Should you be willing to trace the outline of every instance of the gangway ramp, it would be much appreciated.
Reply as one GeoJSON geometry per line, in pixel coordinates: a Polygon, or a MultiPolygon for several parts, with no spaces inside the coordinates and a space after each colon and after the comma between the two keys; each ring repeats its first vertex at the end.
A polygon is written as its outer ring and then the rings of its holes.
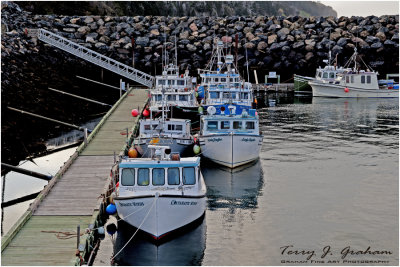
{"type": "MultiPolygon", "coordinates": [[[[65,38],[44,29],[40,29],[36,31],[38,39],[44,42],[54,46],[60,49],[90,62],[122,76],[148,87],[152,87],[154,82],[154,77],[141,71],[112,59],[73,42],[65,38]]],[[[31,32],[35,32],[33,29],[31,32]]]]}

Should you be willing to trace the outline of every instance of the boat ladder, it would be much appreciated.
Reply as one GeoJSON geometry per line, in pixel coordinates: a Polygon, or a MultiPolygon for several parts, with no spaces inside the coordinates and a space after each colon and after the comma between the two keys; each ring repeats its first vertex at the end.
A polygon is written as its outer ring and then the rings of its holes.
{"type": "Polygon", "coordinates": [[[49,31],[42,29],[36,30],[30,30],[30,35],[37,33],[38,39],[83,59],[95,64],[108,70],[118,74],[148,87],[152,87],[154,82],[154,77],[136,69],[105,56],[73,42],[56,34],[49,31]]]}

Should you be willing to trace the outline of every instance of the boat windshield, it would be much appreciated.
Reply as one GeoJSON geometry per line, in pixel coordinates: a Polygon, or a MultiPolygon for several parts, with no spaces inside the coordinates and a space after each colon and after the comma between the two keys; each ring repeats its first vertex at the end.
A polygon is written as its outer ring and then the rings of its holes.
{"type": "Polygon", "coordinates": [[[195,167],[171,167],[167,168],[126,168],[122,169],[121,173],[121,177],[120,181],[122,186],[135,186],[135,177],[137,178],[136,181],[138,186],[149,186],[150,184],[153,186],[163,186],[166,182],[170,185],[175,185],[177,186],[181,184],[186,185],[192,185],[196,184],[196,176],[195,167]]]}
{"type": "Polygon", "coordinates": [[[184,167],[183,170],[183,184],[186,185],[191,185],[195,184],[195,171],[194,167],[184,167]]]}

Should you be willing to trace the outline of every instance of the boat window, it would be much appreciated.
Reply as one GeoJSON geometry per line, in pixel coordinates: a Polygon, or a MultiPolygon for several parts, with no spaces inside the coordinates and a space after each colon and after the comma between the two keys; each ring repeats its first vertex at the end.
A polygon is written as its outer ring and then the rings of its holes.
{"type": "Polygon", "coordinates": [[[245,93],[241,93],[242,97],[240,98],[244,99],[248,99],[248,94],[246,91],[245,93]]]}
{"type": "Polygon", "coordinates": [[[122,169],[121,184],[124,186],[133,186],[135,181],[135,169],[122,169]]]}
{"type": "Polygon", "coordinates": [[[349,83],[350,81],[350,80],[349,76],[346,76],[346,83],[349,83]]]}
{"type": "MultiPolygon", "coordinates": [[[[146,124],[145,126],[144,124],[144,130],[146,131],[150,130],[150,124],[146,124]]],[[[158,124],[153,124],[152,127],[154,129],[156,129],[157,125],[158,124]]]]}
{"type": "Polygon", "coordinates": [[[162,95],[156,95],[156,101],[161,101],[162,99],[162,95]]]}
{"type": "Polygon", "coordinates": [[[210,82],[210,78],[206,78],[206,83],[209,83],[210,82]]]}
{"type": "Polygon", "coordinates": [[[179,168],[169,168],[168,171],[168,184],[171,185],[180,185],[179,168]]]}
{"type": "Polygon", "coordinates": [[[166,80],[158,80],[158,84],[161,85],[165,85],[166,84],[166,80]]]}
{"type": "Polygon", "coordinates": [[[226,78],[221,78],[221,82],[226,82],[226,78]]]}
{"type": "Polygon", "coordinates": [[[184,85],[184,80],[177,80],[177,85],[184,85]]]}
{"type": "Polygon", "coordinates": [[[319,71],[317,74],[317,77],[321,77],[322,75],[321,71],[320,73],[319,71]]]}
{"type": "Polygon", "coordinates": [[[255,125],[253,121],[246,121],[246,129],[255,129],[255,125]]]}
{"type": "Polygon", "coordinates": [[[198,178],[197,176],[198,180],[198,182],[201,176],[201,174],[200,167],[196,168],[198,169],[198,178]]]}
{"type": "Polygon", "coordinates": [[[183,128],[182,125],[175,125],[175,129],[178,131],[182,131],[183,128]]]}
{"type": "Polygon", "coordinates": [[[168,130],[175,130],[175,125],[171,124],[168,124],[168,130]]]}
{"type": "Polygon", "coordinates": [[[366,76],[367,78],[367,83],[371,83],[371,76],[366,76]]]}
{"type": "Polygon", "coordinates": [[[233,129],[241,129],[242,127],[242,121],[234,121],[233,124],[233,129]]]}
{"type": "Polygon", "coordinates": [[[328,73],[326,72],[323,73],[323,78],[328,78],[328,73]]]}
{"type": "Polygon", "coordinates": [[[216,121],[208,121],[207,124],[207,130],[214,130],[218,129],[218,122],[216,121]]]}
{"type": "Polygon", "coordinates": [[[186,95],[179,95],[179,101],[188,101],[188,96],[186,95]]]}
{"type": "Polygon", "coordinates": [[[137,184],[141,186],[145,186],[149,185],[149,169],[145,168],[139,168],[138,171],[137,184]]]}
{"type": "Polygon", "coordinates": [[[215,78],[215,82],[219,82],[219,78],[215,78]]]}
{"type": "Polygon", "coordinates": [[[210,92],[210,98],[217,99],[219,98],[219,92],[210,92]]]}
{"type": "Polygon", "coordinates": [[[334,72],[330,72],[329,74],[329,78],[335,78],[335,76],[334,72]]]}
{"type": "Polygon", "coordinates": [[[231,94],[232,99],[236,99],[236,94],[237,93],[233,92],[231,94]]]}
{"type": "Polygon", "coordinates": [[[230,122],[228,121],[221,121],[220,125],[220,129],[229,129],[230,127],[230,122]]]}
{"type": "Polygon", "coordinates": [[[354,76],[352,74],[351,79],[351,83],[354,83],[354,76]]]}
{"type": "Polygon", "coordinates": [[[174,85],[174,80],[168,80],[168,85],[174,85]]]}
{"type": "Polygon", "coordinates": [[[228,92],[223,92],[223,98],[230,98],[230,93],[228,92]]]}
{"type": "Polygon", "coordinates": [[[231,78],[228,80],[232,83],[235,81],[233,80],[235,79],[231,78]]]}
{"type": "Polygon", "coordinates": [[[165,172],[164,168],[154,168],[152,171],[152,184],[155,185],[164,185],[165,183],[165,172]]]}
{"type": "Polygon", "coordinates": [[[195,184],[195,172],[194,167],[184,167],[183,170],[183,184],[187,185],[191,185],[195,184]]]}
{"type": "Polygon", "coordinates": [[[175,95],[167,95],[167,100],[170,101],[175,101],[176,100],[175,95]]]}
{"type": "Polygon", "coordinates": [[[363,74],[361,77],[361,83],[365,83],[365,76],[363,74]]]}

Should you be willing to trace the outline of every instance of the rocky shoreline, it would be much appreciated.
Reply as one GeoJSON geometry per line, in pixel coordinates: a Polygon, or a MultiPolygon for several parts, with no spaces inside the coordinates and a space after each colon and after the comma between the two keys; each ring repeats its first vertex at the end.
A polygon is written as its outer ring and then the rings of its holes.
{"type": "MultiPolygon", "coordinates": [[[[240,72],[246,75],[246,48],[250,69],[256,69],[261,83],[265,80],[261,77],[271,71],[275,71],[281,75],[281,81],[290,80],[295,74],[314,76],[316,67],[325,65],[322,61],[327,58],[329,47],[334,58],[337,54],[339,64],[344,64],[353,52],[355,45],[365,61],[381,74],[398,72],[399,44],[399,16],[339,17],[313,17],[305,18],[297,16],[258,17],[176,17],[142,16],[129,17],[33,15],[20,9],[17,4],[10,2],[2,2],[1,22],[2,42],[1,52],[2,60],[2,148],[15,149],[15,142],[9,146],[7,142],[14,138],[16,132],[23,134],[20,140],[32,140],[55,129],[54,125],[44,123],[45,127],[40,127],[38,135],[25,133],[27,128],[37,127],[31,119],[17,115],[7,110],[6,106],[23,107],[28,110],[74,123],[78,123],[87,119],[87,114],[105,110],[82,102],[68,100],[45,90],[52,85],[58,89],[108,102],[110,94],[116,99],[119,95],[107,89],[77,81],[75,76],[80,75],[99,80],[100,68],[47,45],[26,35],[26,29],[44,28],[98,52],[128,65],[132,65],[132,52],[134,52],[135,67],[152,75],[161,72],[162,47],[165,42],[172,56],[175,37],[178,45],[178,62],[181,70],[189,69],[192,75],[197,75],[197,69],[205,66],[211,55],[213,35],[231,41],[237,33],[239,38],[238,53],[238,63],[240,72]],[[131,38],[135,40],[133,48],[131,38]]],[[[108,73],[108,83],[118,83],[118,77],[108,73]]],[[[254,82],[253,70],[249,79],[254,82]]]]}

